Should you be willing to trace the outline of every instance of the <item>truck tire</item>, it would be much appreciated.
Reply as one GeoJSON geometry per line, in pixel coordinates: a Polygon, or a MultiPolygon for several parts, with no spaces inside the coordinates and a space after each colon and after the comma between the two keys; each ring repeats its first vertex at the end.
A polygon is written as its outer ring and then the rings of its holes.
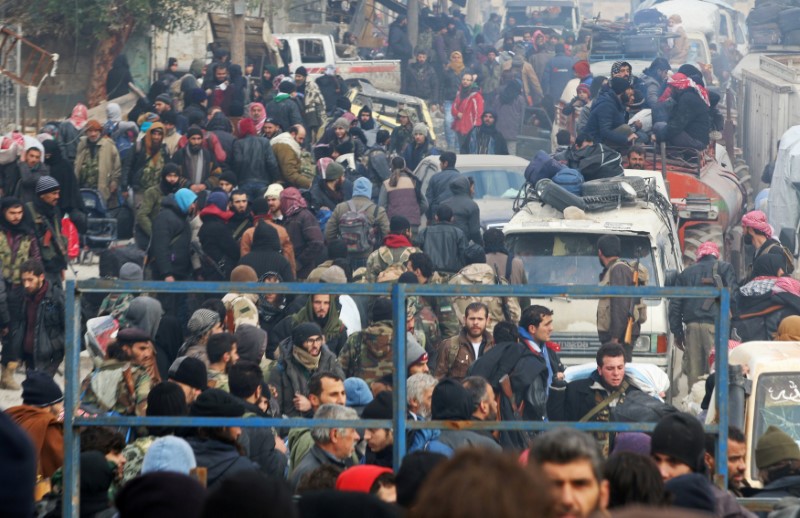
{"type": "Polygon", "coordinates": [[[563,212],[565,208],[573,206],[585,211],[587,207],[582,198],[568,191],[559,185],[548,179],[543,179],[536,183],[536,190],[541,201],[546,204],[551,206],[556,209],[563,212]]]}
{"type": "Polygon", "coordinates": [[[757,25],[777,22],[782,12],[785,8],[785,6],[777,3],[768,3],[751,10],[747,18],[747,25],[757,25]]]}
{"type": "Polygon", "coordinates": [[[789,35],[789,33],[800,29],[800,8],[795,7],[782,11],[778,20],[778,24],[783,34],[784,41],[786,41],[789,35]]]}
{"type": "Polygon", "coordinates": [[[750,204],[753,200],[753,196],[754,192],[749,167],[745,161],[739,158],[735,160],[734,171],[740,183],[745,190],[748,204],[750,204]]]}
{"type": "Polygon", "coordinates": [[[619,195],[612,195],[610,196],[583,196],[582,198],[586,205],[587,212],[597,212],[616,209],[619,205],[619,195]]]}
{"type": "Polygon", "coordinates": [[[696,253],[701,244],[707,241],[713,241],[719,247],[721,254],[720,259],[727,260],[724,244],[724,235],[722,227],[717,224],[698,224],[687,228],[684,233],[684,246],[683,255],[685,267],[695,263],[697,258],[696,253]]]}
{"type": "Polygon", "coordinates": [[[628,183],[636,192],[638,198],[646,195],[647,185],[643,178],[635,177],[613,177],[604,179],[592,180],[584,183],[582,187],[582,196],[607,196],[611,195],[618,196],[620,192],[620,188],[617,184],[621,182],[628,183]]]}

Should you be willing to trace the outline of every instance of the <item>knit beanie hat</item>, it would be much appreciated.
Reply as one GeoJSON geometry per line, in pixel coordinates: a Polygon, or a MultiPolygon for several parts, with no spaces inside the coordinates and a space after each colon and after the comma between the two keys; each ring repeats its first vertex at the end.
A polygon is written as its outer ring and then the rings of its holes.
{"type": "Polygon", "coordinates": [[[206,205],[212,205],[216,206],[219,210],[223,212],[227,210],[228,202],[228,197],[224,192],[216,191],[208,195],[206,205]]]}
{"type": "Polygon", "coordinates": [[[145,474],[153,472],[174,472],[189,475],[191,470],[197,467],[194,453],[187,441],[182,438],[171,436],[165,436],[155,440],[147,451],[144,457],[141,470],[141,474],[145,474]]]}
{"type": "Polygon", "coordinates": [[[342,472],[336,479],[335,489],[341,491],[354,491],[364,493],[369,493],[372,486],[377,478],[385,473],[393,473],[390,468],[366,464],[351,467],[342,472]]]}
{"type": "Polygon", "coordinates": [[[266,198],[255,198],[251,204],[251,208],[254,215],[264,215],[269,214],[270,210],[269,206],[267,202],[266,198]]]}
{"type": "Polygon", "coordinates": [[[609,84],[610,87],[617,96],[625,92],[630,86],[629,80],[622,77],[613,77],[609,84]]]}
{"type": "Polygon", "coordinates": [[[374,398],[370,389],[366,382],[363,379],[355,377],[352,377],[345,379],[344,383],[346,394],[346,406],[351,407],[362,407],[368,405],[374,398]]]}
{"type": "Polygon", "coordinates": [[[197,135],[202,137],[203,135],[202,129],[198,126],[197,125],[193,125],[188,128],[186,135],[187,139],[192,137],[193,136],[197,135]]]}
{"type": "Polygon", "coordinates": [[[392,320],[392,304],[391,300],[385,297],[379,297],[374,301],[371,313],[371,322],[377,322],[387,320],[392,320]]]}
{"type": "Polygon", "coordinates": [[[298,75],[304,76],[304,77],[308,76],[308,72],[306,68],[307,67],[301,66],[295,70],[295,74],[298,75]]]}
{"type": "Polygon", "coordinates": [[[187,325],[187,328],[190,334],[196,336],[202,335],[211,330],[220,321],[220,317],[218,313],[209,309],[201,308],[193,313],[187,325]]]}
{"type": "Polygon", "coordinates": [[[230,281],[238,283],[245,282],[258,282],[258,278],[257,274],[253,268],[247,265],[239,265],[231,271],[230,281]]]}
{"type": "Polygon", "coordinates": [[[92,130],[101,131],[102,127],[98,121],[94,119],[90,119],[86,124],[85,127],[85,131],[92,130]]]}
{"type": "Polygon", "coordinates": [[[276,229],[271,225],[263,221],[259,221],[254,229],[252,245],[252,249],[258,248],[280,253],[281,249],[280,239],[276,229]]]}
{"type": "Polygon", "coordinates": [[[755,459],[757,470],[765,469],[784,460],[800,460],[800,449],[794,439],[784,432],[772,424],[763,435],[758,439],[755,452],[755,459]]]}
{"type": "Polygon", "coordinates": [[[182,213],[187,214],[191,205],[197,200],[197,196],[194,192],[189,189],[185,188],[181,188],[174,194],[174,198],[178,206],[182,213]]]}
{"type": "Polygon", "coordinates": [[[450,378],[445,378],[440,381],[433,390],[431,404],[431,416],[433,420],[470,420],[473,406],[471,398],[468,392],[457,380],[450,378]]]}
{"type": "Polygon", "coordinates": [[[62,391],[50,375],[42,371],[29,371],[26,378],[22,383],[22,394],[23,404],[38,407],[46,407],[57,403],[63,400],[64,396],[62,391]]]}
{"type": "Polygon", "coordinates": [[[324,171],[323,178],[328,181],[337,180],[343,176],[345,172],[344,167],[340,164],[336,162],[330,162],[324,171]]]}
{"type": "Polygon", "coordinates": [[[646,456],[649,456],[651,448],[651,438],[648,434],[639,432],[623,432],[616,434],[612,453],[630,452],[646,456]]]}
{"type": "Polygon", "coordinates": [[[36,195],[40,195],[49,193],[60,189],[60,185],[58,181],[51,176],[47,175],[42,175],[37,181],[35,191],[36,189],[36,195]]]}
{"type": "Polygon", "coordinates": [[[166,381],[153,386],[147,397],[147,403],[146,416],[183,416],[188,415],[188,408],[183,390],[177,383],[166,381]]]}
{"type": "Polygon", "coordinates": [[[269,185],[264,195],[264,198],[280,199],[280,194],[284,189],[282,185],[277,183],[274,183],[269,185]]]}
{"type": "Polygon", "coordinates": [[[5,516],[28,517],[34,516],[34,485],[36,478],[37,454],[27,433],[4,412],[0,412],[0,466],[4,466],[0,473],[0,508],[5,516]]]}
{"type": "Polygon", "coordinates": [[[177,382],[182,383],[198,390],[205,390],[208,384],[207,369],[204,363],[200,359],[184,356],[176,359],[170,367],[168,374],[168,379],[177,382]]]}
{"type": "Polygon", "coordinates": [[[200,518],[207,490],[195,479],[187,475],[170,472],[153,472],[136,477],[123,486],[117,495],[115,503],[120,518],[140,518],[144,516],[151,518],[173,518],[177,516],[188,518],[200,518]]]}
{"type": "Polygon", "coordinates": [[[191,406],[189,415],[195,417],[241,417],[245,411],[244,405],[236,398],[223,390],[211,388],[206,390],[199,396],[191,406]]]}
{"type": "Polygon", "coordinates": [[[125,262],[121,267],[119,273],[119,280],[124,281],[143,281],[143,271],[141,267],[137,264],[132,262],[125,262]]]}
{"type": "Polygon", "coordinates": [[[674,458],[689,466],[693,472],[702,472],[704,468],[705,437],[702,425],[694,416],[683,412],[677,412],[663,417],[657,424],[652,434],[650,454],[663,454],[674,458]]]}
{"type": "Polygon", "coordinates": [[[425,123],[418,123],[414,124],[412,134],[419,134],[423,135],[427,137],[428,135],[428,128],[425,123]]]}
{"type": "Polygon", "coordinates": [[[311,336],[322,336],[323,333],[319,325],[313,322],[305,322],[296,326],[292,331],[292,343],[297,346],[302,346],[311,336]]]}
{"type": "Polygon", "coordinates": [[[671,494],[672,498],[672,506],[706,512],[712,515],[715,511],[716,501],[711,484],[705,476],[697,473],[693,473],[676,477],[666,482],[664,488],[666,493],[671,494]]]}
{"type": "Polygon", "coordinates": [[[362,419],[392,419],[392,391],[383,391],[378,394],[364,409],[361,415],[362,419]]]}
{"type": "Polygon", "coordinates": [[[424,348],[421,346],[412,333],[407,333],[406,343],[407,347],[406,356],[406,368],[408,369],[413,365],[419,363],[427,362],[428,356],[424,348]]]}
{"type": "Polygon", "coordinates": [[[219,180],[227,182],[235,186],[238,185],[238,180],[236,174],[231,171],[225,171],[219,176],[219,180]]]}
{"type": "Polygon", "coordinates": [[[284,93],[288,93],[288,94],[292,93],[296,91],[296,86],[292,81],[288,80],[283,80],[279,85],[279,92],[284,93]]]}
{"type": "Polygon", "coordinates": [[[237,345],[237,352],[241,360],[250,361],[254,363],[259,364],[265,353],[267,345],[267,332],[256,325],[242,323],[236,327],[235,334],[237,345]]]}
{"type": "Polygon", "coordinates": [[[350,129],[350,123],[345,118],[341,117],[337,119],[336,119],[332,126],[335,128],[342,128],[346,130],[350,129]]]}
{"type": "Polygon", "coordinates": [[[343,284],[347,284],[347,279],[346,275],[344,271],[341,267],[335,265],[330,267],[324,272],[320,278],[320,282],[324,283],[343,284]]]}
{"type": "Polygon", "coordinates": [[[172,100],[171,96],[167,93],[162,93],[157,96],[155,100],[156,102],[160,101],[167,104],[171,104],[172,100]]]}

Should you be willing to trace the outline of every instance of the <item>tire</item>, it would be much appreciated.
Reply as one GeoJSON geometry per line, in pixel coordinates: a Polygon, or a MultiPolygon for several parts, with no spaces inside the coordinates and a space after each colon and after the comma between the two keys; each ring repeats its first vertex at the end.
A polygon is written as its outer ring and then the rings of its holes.
{"type": "Polygon", "coordinates": [[[707,241],[713,241],[719,247],[721,254],[720,259],[727,260],[726,252],[724,244],[724,235],[722,227],[716,224],[699,224],[687,228],[684,233],[684,246],[683,253],[684,265],[688,266],[692,264],[696,261],[696,254],[697,250],[701,244],[707,241]]]}
{"type": "Polygon", "coordinates": [[[788,8],[781,12],[778,20],[778,24],[781,30],[784,34],[784,41],[789,35],[786,33],[800,29],[800,8],[788,8]]]}
{"type": "Polygon", "coordinates": [[[581,197],[575,195],[554,182],[545,179],[538,182],[536,186],[540,200],[558,210],[563,212],[565,208],[572,206],[576,207],[582,210],[586,210],[586,205],[581,197]]]}
{"type": "Polygon", "coordinates": [[[753,9],[752,9],[747,18],[747,25],[758,25],[770,23],[775,23],[781,15],[781,11],[785,10],[785,6],[775,3],[768,3],[753,9]]]}
{"type": "Polygon", "coordinates": [[[614,195],[612,196],[583,196],[582,198],[586,205],[587,212],[596,212],[616,209],[619,204],[619,196],[614,195]]]}
{"type": "Polygon", "coordinates": [[[743,159],[736,159],[734,165],[734,171],[740,183],[744,187],[747,197],[747,203],[750,204],[754,198],[754,191],[749,167],[743,159]]]}
{"type": "Polygon", "coordinates": [[[637,177],[613,177],[609,178],[589,181],[584,183],[582,187],[582,194],[584,197],[589,196],[607,196],[611,195],[618,196],[620,192],[620,188],[618,184],[622,182],[629,184],[636,192],[637,197],[641,197],[645,195],[647,190],[647,184],[644,179],[637,177]]]}

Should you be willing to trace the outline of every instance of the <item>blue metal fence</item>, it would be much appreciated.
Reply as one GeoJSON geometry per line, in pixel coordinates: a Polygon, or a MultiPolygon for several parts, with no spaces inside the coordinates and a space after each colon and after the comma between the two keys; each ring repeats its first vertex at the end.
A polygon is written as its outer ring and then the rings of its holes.
{"type": "MultiPolygon", "coordinates": [[[[405,329],[406,315],[406,298],[413,295],[451,297],[461,295],[516,297],[550,297],[567,296],[577,298],[615,297],[680,298],[714,298],[718,300],[720,312],[715,338],[717,383],[716,400],[720,425],[706,426],[706,432],[718,434],[717,460],[727,458],[728,390],[728,339],[730,320],[730,294],[726,289],[666,287],[534,286],[485,285],[475,286],[393,284],[326,284],[306,283],[260,284],[217,282],[126,282],[98,279],[66,282],[65,433],[64,489],[63,500],[64,516],[77,518],[79,514],[79,454],[80,450],[78,426],[163,426],[210,427],[231,426],[248,427],[315,428],[350,427],[353,421],[306,419],[250,418],[140,417],[78,417],[80,373],[81,327],[80,297],[82,293],[254,293],[358,295],[390,296],[393,304],[394,329],[405,329]]],[[[357,422],[360,428],[392,428],[394,432],[394,465],[399,466],[406,452],[406,429],[442,429],[456,426],[461,429],[541,431],[567,426],[584,431],[652,431],[654,423],[625,423],[603,422],[571,423],[538,421],[514,422],[482,422],[472,421],[456,424],[446,421],[407,421],[406,374],[405,363],[406,333],[396,332],[393,351],[394,373],[394,412],[392,420],[364,420],[357,422]]],[[[716,462],[718,483],[727,484],[727,462],[716,462]]]]}

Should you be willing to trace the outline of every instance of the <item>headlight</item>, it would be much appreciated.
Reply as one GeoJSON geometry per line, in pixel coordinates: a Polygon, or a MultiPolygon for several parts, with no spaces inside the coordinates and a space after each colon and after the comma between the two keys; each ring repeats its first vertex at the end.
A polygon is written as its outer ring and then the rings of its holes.
{"type": "Polygon", "coordinates": [[[638,338],[634,344],[634,350],[638,351],[642,351],[649,352],[651,347],[651,343],[649,335],[643,335],[638,338]]]}

